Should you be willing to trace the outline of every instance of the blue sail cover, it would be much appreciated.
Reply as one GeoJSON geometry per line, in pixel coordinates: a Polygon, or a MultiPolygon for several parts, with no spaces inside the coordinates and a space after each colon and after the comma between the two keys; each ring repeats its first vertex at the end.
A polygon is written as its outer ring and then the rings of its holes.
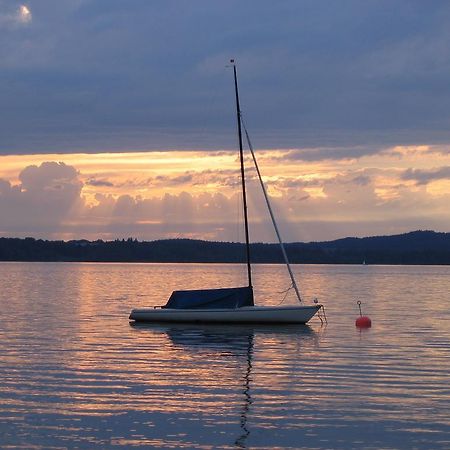
{"type": "Polygon", "coordinates": [[[167,303],[163,308],[186,309],[212,309],[235,308],[254,305],[253,298],[253,291],[252,287],[241,287],[237,288],[230,288],[197,290],[173,291],[167,303]]]}

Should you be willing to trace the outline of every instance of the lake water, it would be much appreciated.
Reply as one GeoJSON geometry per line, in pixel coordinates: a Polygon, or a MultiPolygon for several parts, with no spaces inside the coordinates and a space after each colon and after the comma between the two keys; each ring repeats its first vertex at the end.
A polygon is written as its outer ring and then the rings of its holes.
{"type": "MultiPolygon", "coordinates": [[[[131,326],[127,318],[131,308],[163,304],[173,288],[227,287],[244,282],[245,268],[238,265],[166,264],[0,263],[0,448],[36,449],[85,448],[207,448],[404,449],[450,449],[450,267],[360,266],[293,266],[307,301],[317,296],[326,306],[329,324],[323,327],[316,318],[307,326],[235,326],[159,325],[131,326]],[[356,329],[357,300],[363,301],[363,312],[371,317],[373,325],[368,331],[356,329]]],[[[283,266],[263,265],[254,267],[255,296],[259,304],[279,304],[289,283],[283,266]]]]}

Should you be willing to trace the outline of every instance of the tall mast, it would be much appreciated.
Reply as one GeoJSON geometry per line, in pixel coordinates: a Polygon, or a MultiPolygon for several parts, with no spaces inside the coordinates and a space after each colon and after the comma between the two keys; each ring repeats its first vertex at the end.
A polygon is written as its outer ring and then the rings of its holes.
{"type": "Polygon", "coordinates": [[[230,60],[233,67],[235,89],[236,107],[237,118],[238,132],[239,146],[240,162],[241,171],[242,191],[243,199],[244,221],[245,230],[246,248],[247,265],[248,277],[248,284],[250,288],[252,285],[251,271],[250,254],[249,231],[248,223],[247,200],[246,192],[245,175],[244,165],[243,146],[242,140],[241,117],[241,113],[239,99],[237,76],[236,67],[234,60],[230,60]]]}

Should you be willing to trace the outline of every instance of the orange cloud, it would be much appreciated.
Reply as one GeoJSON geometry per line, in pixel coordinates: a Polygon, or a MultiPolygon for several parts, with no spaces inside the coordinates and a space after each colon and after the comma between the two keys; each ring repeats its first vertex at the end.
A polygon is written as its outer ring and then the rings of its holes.
{"type": "MultiPolygon", "coordinates": [[[[231,240],[242,239],[237,221],[240,215],[240,181],[235,152],[171,152],[77,155],[36,155],[0,157],[0,232],[7,235],[76,238],[110,238],[134,236],[144,240],[176,236],[231,240]]],[[[291,159],[287,162],[282,158],[286,151],[276,150],[261,152],[261,169],[287,240],[329,239],[349,234],[368,235],[377,223],[377,230],[404,231],[417,228],[434,228],[445,231],[450,218],[446,205],[450,196],[449,171],[450,161],[441,149],[436,153],[437,161],[445,163],[438,167],[430,164],[429,149],[417,151],[405,149],[400,159],[389,152],[365,155],[352,163],[344,159],[308,162],[291,159]]],[[[248,170],[249,207],[253,240],[273,240],[268,230],[267,214],[254,171],[248,170]]]]}

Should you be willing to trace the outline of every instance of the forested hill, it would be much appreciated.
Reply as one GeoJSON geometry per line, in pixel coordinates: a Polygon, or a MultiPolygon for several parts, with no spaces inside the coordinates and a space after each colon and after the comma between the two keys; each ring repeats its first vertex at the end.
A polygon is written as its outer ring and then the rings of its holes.
{"type": "MultiPolygon", "coordinates": [[[[244,262],[245,246],[240,243],[214,242],[185,239],[176,239],[141,242],[134,239],[107,241],[98,240],[94,241],[81,240],[67,241],[50,241],[31,238],[0,238],[0,261],[59,261],[120,262],[206,262],[213,263],[244,262]]],[[[325,242],[295,243],[285,244],[291,263],[355,264],[438,264],[450,264],[450,233],[441,233],[430,231],[415,231],[406,234],[360,238],[348,238],[325,242]]],[[[252,263],[282,263],[282,257],[279,244],[253,243],[251,247],[252,263]]]]}

